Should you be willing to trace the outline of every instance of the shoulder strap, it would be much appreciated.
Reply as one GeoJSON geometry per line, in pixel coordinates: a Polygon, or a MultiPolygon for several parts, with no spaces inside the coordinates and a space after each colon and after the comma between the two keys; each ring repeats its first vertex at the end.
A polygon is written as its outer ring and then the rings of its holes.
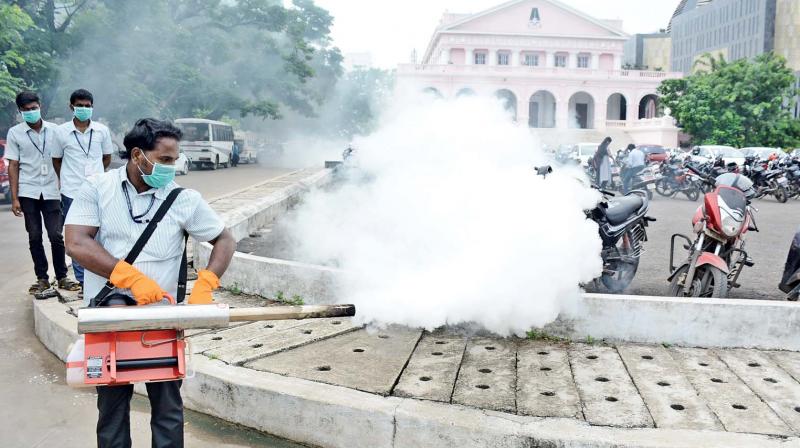
{"type": "MultiPolygon", "coordinates": [[[[165,200],[158,208],[153,218],[149,221],[147,226],[125,258],[127,263],[132,265],[156,229],[158,224],[166,214],[178,196],[183,190],[183,188],[174,188],[169,194],[165,200]]],[[[186,244],[184,248],[183,256],[179,273],[179,281],[176,302],[182,302],[185,294],[186,286],[186,244]]],[[[108,281],[103,288],[90,302],[90,307],[100,306],[109,296],[116,287],[108,281]]],[[[184,233],[184,241],[187,242],[188,234],[184,233]]]]}
{"type": "Polygon", "coordinates": [[[171,191],[166,199],[157,210],[154,216],[149,222],[147,226],[130,251],[124,260],[132,265],[156,229],[158,223],[162,220],[177,197],[183,190],[183,188],[176,188],[171,191]]]}

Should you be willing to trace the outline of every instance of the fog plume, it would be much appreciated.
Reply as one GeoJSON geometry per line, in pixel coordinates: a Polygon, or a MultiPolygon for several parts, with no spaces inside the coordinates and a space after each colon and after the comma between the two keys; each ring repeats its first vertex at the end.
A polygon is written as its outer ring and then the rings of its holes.
{"type": "Polygon", "coordinates": [[[377,132],[354,141],[358,151],[356,166],[339,188],[312,193],[299,208],[291,228],[300,258],[321,264],[334,260],[344,273],[337,296],[341,302],[356,303],[359,319],[366,322],[403,324],[428,328],[474,321],[489,330],[504,335],[523,332],[554,320],[558,313],[574,304],[580,292],[579,286],[601,274],[600,242],[596,224],[586,219],[583,209],[592,208],[600,197],[575,179],[574,173],[557,172],[545,179],[535,175],[532,167],[548,160],[526,128],[511,123],[497,99],[467,98],[446,102],[427,97],[405,100],[386,112],[377,132]]]}

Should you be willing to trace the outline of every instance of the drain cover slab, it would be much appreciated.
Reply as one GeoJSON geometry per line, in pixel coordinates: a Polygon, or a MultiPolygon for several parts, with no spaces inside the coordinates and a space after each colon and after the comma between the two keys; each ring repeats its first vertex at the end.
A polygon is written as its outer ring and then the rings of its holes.
{"type": "Polygon", "coordinates": [[[723,430],[714,414],[700,398],[689,380],[681,373],[677,363],[673,360],[669,352],[663,346],[618,345],[617,349],[655,422],[656,427],[674,429],[723,430]]]}
{"type": "Polygon", "coordinates": [[[450,402],[451,397],[466,343],[466,339],[461,337],[448,336],[426,333],[422,338],[419,343],[393,392],[395,396],[423,399],[444,402],[450,402]]]}
{"type": "Polygon", "coordinates": [[[523,341],[518,345],[517,364],[517,406],[519,414],[543,417],[559,417],[582,418],[578,393],[572,375],[567,354],[566,345],[559,345],[536,341],[523,341]]]}
{"type": "Polygon", "coordinates": [[[398,326],[391,326],[385,330],[362,329],[306,345],[270,356],[246,363],[245,367],[321,382],[384,395],[388,395],[400,375],[422,334],[422,330],[398,326]],[[355,352],[354,349],[362,349],[364,352],[355,352]]]}
{"type": "Polygon", "coordinates": [[[576,384],[583,406],[585,418],[589,423],[597,425],[625,427],[653,427],[653,421],[616,350],[612,347],[575,344],[570,347],[569,356],[576,384]]]}
{"type": "MultiPolygon", "coordinates": [[[[264,328],[265,323],[257,322],[234,326],[227,329],[195,337],[190,338],[191,347],[194,353],[199,353],[227,346],[238,341],[244,341],[253,338],[269,330],[264,328]]],[[[302,321],[292,320],[271,321],[268,325],[272,325],[274,330],[293,327],[302,324],[302,321]]]]}
{"type": "Polygon", "coordinates": [[[286,328],[266,328],[264,322],[259,325],[261,329],[256,337],[250,339],[237,341],[206,352],[205,354],[218,358],[229,364],[240,365],[247,362],[324,339],[353,331],[361,327],[353,324],[351,318],[326,318],[301,321],[299,325],[286,328]]]}
{"type": "Polygon", "coordinates": [[[477,338],[472,340],[468,343],[458,377],[453,395],[452,402],[481,408],[516,413],[515,399],[516,379],[516,345],[512,340],[500,339],[477,338]]]}
{"type": "Polygon", "coordinates": [[[710,350],[695,348],[671,348],[670,352],[690,381],[711,410],[715,413],[727,431],[766,434],[788,435],[791,431],[770,408],[765,404],[710,350]]]}
{"type": "Polygon", "coordinates": [[[796,407],[800,406],[800,384],[771,360],[768,355],[755,350],[736,349],[738,350],[716,350],[717,354],[730,369],[777,414],[791,427],[796,434],[800,432],[800,412],[795,411],[796,407]]]}

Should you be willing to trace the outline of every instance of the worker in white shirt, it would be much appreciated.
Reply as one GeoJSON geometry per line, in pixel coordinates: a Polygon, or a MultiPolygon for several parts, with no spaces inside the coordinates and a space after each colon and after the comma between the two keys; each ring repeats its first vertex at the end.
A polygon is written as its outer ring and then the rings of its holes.
{"type": "Polygon", "coordinates": [[[645,154],[641,148],[630,143],[626,149],[628,153],[626,160],[626,165],[622,174],[623,187],[623,191],[626,195],[630,191],[631,183],[634,177],[644,169],[646,165],[646,158],[645,154]]]}
{"type": "Polygon", "coordinates": [[[29,289],[29,293],[34,294],[43,292],[51,287],[48,271],[48,262],[43,244],[42,233],[42,222],[46,230],[51,248],[52,260],[57,286],[62,289],[73,291],[79,290],[81,285],[68,278],[62,229],[61,207],[58,183],[52,164],[50,153],[54,145],[57,126],[42,119],[39,95],[33,92],[27,91],[17,94],[16,105],[24,120],[10,129],[7,136],[5,157],[9,162],[8,170],[12,200],[12,212],[15,216],[24,218],[34,270],[37,280],[29,289]]]}
{"type": "MultiPolygon", "coordinates": [[[[110,163],[113,146],[109,129],[104,125],[92,120],[93,110],[93,96],[88,90],[78,89],[70,95],[70,108],[73,113],[73,119],[59,126],[54,147],[52,152],[53,166],[60,180],[61,186],[62,217],[65,219],[73,200],[89,177],[103,173],[110,163]]],[[[84,271],[82,266],[73,259],[73,268],[76,278],[83,288],[84,282],[84,271]]]]}

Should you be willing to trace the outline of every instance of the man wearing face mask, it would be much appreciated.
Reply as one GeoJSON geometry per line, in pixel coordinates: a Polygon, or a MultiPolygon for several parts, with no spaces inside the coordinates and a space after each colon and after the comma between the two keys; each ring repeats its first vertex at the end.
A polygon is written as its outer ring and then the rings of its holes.
{"type": "MultiPolygon", "coordinates": [[[[58,129],[55,146],[52,152],[53,166],[60,180],[61,186],[62,216],[66,217],[73,199],[89,177],[98,174],[103,173],[110,163],[113,146],[109,129],[104,125],[92,120],[93,110],[93,96],[88,90],[78,89],[70,95],[70,108],[73,114],[72,120],[60,125],[58,129]]],[[[84,282],[84,273],[81,264],[73,260],[73,267],[77,281],[83,286],[84,282]]]]}
{"type": "Polygon", "coordinates": [[[51,247],[53,265],[57,282],[59,288],[74,291],[80,289],[80,285],[68,278],[65,257],[65,247],[61,231],[62,227],[61,209],[58,184],[52,165],[50,153],[54,145],[57,126],[41,118],[40,99],[35,92],[20,92],[16,98],[16,105],[21,114],[23,122],[11,128],[8,132],[5,157],[9,160],[10,189],[12,198],[12,213],[18,217],[24,216],[26,230],[28,234],[30,251],[37,280],[29,289],[29,293],[33,294],[42,292],[50,288],[47,259],[42,240],[42,221],[47,232],[51,247]]]}
{"type": "MultiPolygon", "coordinates": [[[[180,154],[178,147],[181,131],[168,122],[142,118],[124,138],[127,162],[125,166],[91,177],[76,196],[66,220],[66,245],[68,253],[86,268],[85,304],[100,292],[107,280],[116,287],[116,292],[129,295],[141,306],[162,301],[167,294],[176,297],[185,232],[198,241],[209,241],[213,246],[207,268],[198,272],[198,278],[188,299],[189,304],[207,304],[212,302],[212,291],[219,286],[219,278],[227,268],[235,249],[235,241],[219,217],[195,190],[184,190],[180,192],[133,264],[126,263],[124,259],[170,192],[179,186],[174,182],[175,164],[180,154]]],[[[183,447],[183,413],[179,381],[146,383],[151,409],[152,447],[183,447]]],[[[97,439],[98,447],[131,447],[129,414],[133,385],[98,387],[98,410],[97,439]]]]}

